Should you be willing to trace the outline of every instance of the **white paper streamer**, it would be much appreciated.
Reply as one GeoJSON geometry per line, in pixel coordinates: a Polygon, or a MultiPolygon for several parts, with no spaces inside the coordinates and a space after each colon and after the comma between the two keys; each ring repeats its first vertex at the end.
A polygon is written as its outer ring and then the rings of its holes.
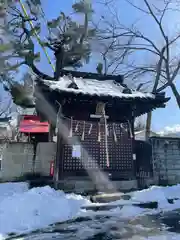
{"type": "Polygon", "coordinates": [[[92,130],[92,126],[94,125],[90,124],[90,129],[89,127],[88,135],[90,135],[92,130]]]}
{"type": "Polygon", "coordinates": [[[84,120],[83,127],[83,131],[82,135],[81,140],[84,141],[85,135],[85,122],[84,120]]]}
{"type": "Polygon", "coordinates": [[[78,121],[75,128],[75,132],[78,132],[79,123],[78,121]]]}

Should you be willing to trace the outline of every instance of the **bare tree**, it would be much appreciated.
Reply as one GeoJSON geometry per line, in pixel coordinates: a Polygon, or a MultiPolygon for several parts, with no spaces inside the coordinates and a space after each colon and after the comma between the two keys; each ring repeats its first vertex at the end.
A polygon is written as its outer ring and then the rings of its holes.
{"type": "Polygon", "coordinates": [[[1,118],[6,117],[11,113],[13,105],[11,97],[10,98],[9,94],[6,95],[2,93],[3,91],[1,88],[0,106],[0,116],[1,118]]]}
{"type": "MultiPolygon", "coordinates": [[[[117,11],[118,8],[112,10],[111,13],[116,23],[115,28],[110,22],[106,21],[108,31],[105,31],[103,38],[106,39],[115,39],[116,50],[126,49],[131,50],[133,57],[129,58],[127,62],[122,64],[126,65],[125,78],[132,79],[138,90],[143,90],[143,87],[149,88],[154,94],[162,91],[169,87],[170,87],[176,99],[178,107],[180,108],[180,95],[176,88],[175,81],[180,71],[180,52],[178,48],[178,45],[180,41],[180,30],[177,25],[175,29],[170,32],[167,28],[167,15],[171,16],[178,13],[178,1],[172,0],[162,0],[158,1],[148,0],[135,1],[129,0],[125,0],[134,10],[134,12],[138,13],[141,18],[145,17],[148,18],[152,25],[147,27],[153,28],[154,30],[153,34],[145,34],[143,30],[138,25],[136,22],[129,26],[123,24],[117,11]],[[132,41],[127,44],[123,43],[122,38],[132,37],[132,41]],[[137,56],[146,56],[146,61],[137,61],[137,56]]],[[[146,127],[148,138],[151,122],[151,113],[148,115],[146,127]]]]}
{"type": "Polygon", "coordinates": [[[146,126],[145,121],[144,123],[143,119],[138,118],[135,122],[134,129],[136,132],[140,131],[145,130],[146,126]]]}
{"type": "Polygon", "coordinates": [[[0,118],[1,118],[7,121],[5,121],[6,131],[2,132],[1,133],[2,136],[4,133],[4,138],[8,138],[11,137],[11,140],[15,140],[18,132],[16,121],[16,117],[18,113],[18,109],[16,105],[13,102],[10,94],[6,92],[6,94],[1,88],[0,108],[0,118]]]}

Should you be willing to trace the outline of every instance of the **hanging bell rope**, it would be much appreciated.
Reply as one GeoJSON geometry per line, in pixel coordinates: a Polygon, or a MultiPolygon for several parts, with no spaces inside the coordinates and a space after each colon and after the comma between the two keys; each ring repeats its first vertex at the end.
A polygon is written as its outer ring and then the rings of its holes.
{"type": "Polygon", "coordinates": [[[113,122],[113,131],[114,141],[117,142],[117,138],[115,128],[115,124],[113,122]]]}
{"type": "Polygon", "coordinates": [[[83,142],[85,138],[85,122],[84,120],[83,127],[83,131],[81,139],[83,142]]]}
{"type": "Polygon", "coordinates": [[[128,120],[129,131],[130,137],[131,138],[133,138],[133,135],[130,121],[128,120]]]}
{"type": "Polygon", "coordinates": [[[107,133],[107,136],[109,136],[109,127],[107,123],[106,126],[107,131],[106,129],[107,133]]]}
{"type": "Polygon", "coordinates": [[[105,112],[105,103],[102,110],[104,121],[104,123],[105,127],[104,125],[105,129],[105,144],[106,158],[106,164],[108,168],[110,166],[109,159],[108,145],[107,132],[107,122],[105,112]]]}
{"type": "Polygon", "coordinates": [[[98,124],[98,142],[101,142],[101,130],[100,127],[101,129],[101,124],[99,122],[98,124]]]}
{"type": "MultiPolygon", "coordinates": [[[[110,166],[109,161],[108,145],[108,141],[107,136],[108,135],[107,122],[105,112],[105,105],[107,105],[103,102],[98,102],[98,103],[96,107],[96,114],[102,116],[103,120],[104,120],[104,124],[105,138],[105,144],[106,158],[106,162],[108,168],[110,166]]],[[[99,126],[99,134],[98,139],[100,142],[100,123],[99,126]]]]}
{"type": "Polygon", "coordinates": [[[73,133],[73,128],[72,130],[73,126],[73,118],[71,116],[70,125],[70,129],[69,136],[67,137],[72,137],[73,133]]]}

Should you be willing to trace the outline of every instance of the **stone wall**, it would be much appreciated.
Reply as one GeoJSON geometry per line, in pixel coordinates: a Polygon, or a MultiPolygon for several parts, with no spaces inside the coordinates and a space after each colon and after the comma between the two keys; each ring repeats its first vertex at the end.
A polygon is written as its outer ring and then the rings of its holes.
{"type": "MultiPolygon", "coordinates": [[[[33,171],[33,145],[26,143],[22,143],[14,142],[16,143],[11,143],[1,144],[0,149],[1,165],[0,174],[0,178],[3,180],[9,180],[20,177],[21,176],[26,173],[29,173],[33,171]]],[[[37,147],[36,157],[34,166],[35,172],[41,173],[46,176],[50,175],[49,174],[50,168],[50,161],[54,160],[55,155],[56,145],[57,144],[49,142],[47,143],[39,143],[37,147]]]]}
{"type": "Polygon", "coordinates": [[[180,183],[180,139],[176,138],[155,137],[154,137],[150,139],[152,144],[153,150],[153,170],[155,182],[157,184],[175,184],[180,183]]]}
{"type": "Polygon", "coordinates": [[[52,142],[41,142],[43,143],[39,143],[37,147],[36,158],[36,169],[37,173],[38,171],[42,173],[44,175],[49,175],[50,169],[50,163],[55,159],[56,149],[56,144],[52,142]]]}

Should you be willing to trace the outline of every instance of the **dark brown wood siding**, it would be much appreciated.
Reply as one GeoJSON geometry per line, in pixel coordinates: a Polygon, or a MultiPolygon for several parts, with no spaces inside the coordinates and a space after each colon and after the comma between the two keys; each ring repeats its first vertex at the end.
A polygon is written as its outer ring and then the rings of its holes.
{"type": "MultiPolygon", "coordinates": [[[[99,128],[99,122],[85,122],[84,141],[82,138],[84,123],[83,121],[79,121],[73,120],[73,135],[76,139],[74,144],[81,145],[81,159],[75,158],[72,157],[72,147],[67,144],[63,144],[63,164],[60,166],[63,166],[63,174],[72,176],[75,175],[85,175],[89,169],[94,169],[99,168],[112,174],[112,178],[121,179],[130,179],[134,178],[133,154],[132,145],[133,140],[130,135],[127,123],[119,124],[121,123],[108,123],[108,130],[109,134],[108,139],[109,167],[107,165],[106,151],[105,144],[104,124],[101,123],[100,128],[100,132],[101,138],[98,142],[99,128]],[[117,141],[115,141],[113,131],[113,124],[116,133],[117,141]],[[91,133],[89,135],[89,130],[92,123],[91,133]],[[78,131],[75,130],[78,123],[78,131]]],[[[66,121],[69,129],[70,129],[70,120],[66,121]]]]}

